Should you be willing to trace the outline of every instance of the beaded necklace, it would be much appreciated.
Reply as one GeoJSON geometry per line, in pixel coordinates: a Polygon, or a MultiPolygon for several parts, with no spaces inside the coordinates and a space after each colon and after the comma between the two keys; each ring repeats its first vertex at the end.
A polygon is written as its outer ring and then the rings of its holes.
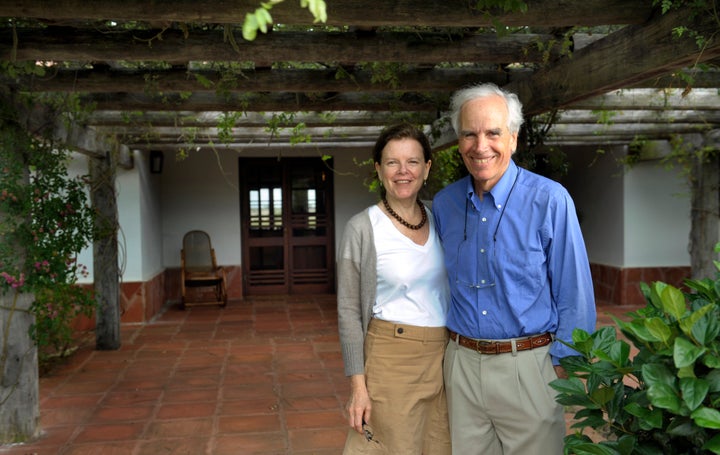
{"type": "Polygon", "coordinates": [[[419,224],[413,225],[408,222],[398,215],[391,207],[385,197],[383,197],[382,201],[388,213],[403,225],[412,230],[418,230],[422,228],[425,224],[427,220],[427,216],[425,208],[422,202],[418,198],[416,201],[421,210],[422,218],[419,224]]]}

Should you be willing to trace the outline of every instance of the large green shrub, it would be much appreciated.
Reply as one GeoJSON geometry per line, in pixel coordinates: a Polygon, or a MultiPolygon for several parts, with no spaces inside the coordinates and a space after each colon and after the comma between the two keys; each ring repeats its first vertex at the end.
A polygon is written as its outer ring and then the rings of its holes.
{"type": "Polygon", "coordinates": [[[579,330],[574,331],[572,347],[581,355],[562,360],[569,377],[551,382],[551,386],[559,392],[557,402],[575,408],[576,432],[566,437],[564,450],[568,454],[685,454],[720,453],[720,301],[720,273],[715,279],[685,280],[689,293],[662,282],[641,285],[647,301],[646,307],[628,314],[628,320],[613,319],[617,326],[634,347],[618,336],[615,327],[602,327],[592,334],[579,330]],[[583,431],[591,427],[604,440],[594,441],[583,431]]]}

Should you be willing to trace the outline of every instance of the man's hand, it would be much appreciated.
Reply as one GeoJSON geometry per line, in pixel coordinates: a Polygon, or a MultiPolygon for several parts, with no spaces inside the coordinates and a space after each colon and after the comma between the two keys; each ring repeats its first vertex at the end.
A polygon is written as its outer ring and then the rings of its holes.
{"type": "Polygon", "coordinates": [[[554,365],[553,367],[555,371],[558,378],[561,379],[568,379],[568,375],[566,371],[562,366],[558,365],[554,365]]]}

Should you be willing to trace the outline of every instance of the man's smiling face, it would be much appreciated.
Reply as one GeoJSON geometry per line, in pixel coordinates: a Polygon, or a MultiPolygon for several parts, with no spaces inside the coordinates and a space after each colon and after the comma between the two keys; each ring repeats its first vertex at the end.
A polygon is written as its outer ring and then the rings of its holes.
{"type": "Polygon", "coordinates": [[[517,145],[517,133],[511,134],[508,128],[508,111],[506,103],[502,97],[494,95],[468,101],[462,106],[460,116],[459,151],[468,170],[474,180],[476,191],[480,193],[488,191],[498,182],[507,168],[517,145]]]}

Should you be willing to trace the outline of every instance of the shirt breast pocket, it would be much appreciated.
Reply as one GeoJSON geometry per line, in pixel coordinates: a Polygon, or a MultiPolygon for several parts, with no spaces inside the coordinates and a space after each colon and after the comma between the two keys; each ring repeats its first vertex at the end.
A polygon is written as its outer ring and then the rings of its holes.
{"type": "Polygon", "coordinates": [[[499,283],[502,287],[503,292],[509,297],[511,302],[515,299],[535,301],[533,297],[538,295],[545,286],[547,281],[546,257],[543,251],[521,250],[505,250],[497,249],[496,254],[496,261],[495,268],[499,283]]]}

